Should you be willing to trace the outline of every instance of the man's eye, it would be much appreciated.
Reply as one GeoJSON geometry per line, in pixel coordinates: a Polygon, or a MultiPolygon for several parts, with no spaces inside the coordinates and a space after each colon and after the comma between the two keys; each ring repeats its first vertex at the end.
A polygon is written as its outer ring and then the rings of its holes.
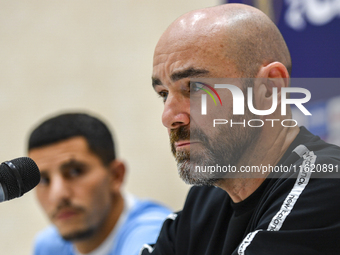
{"type": "Polygon", "coordinates": [[[82,169],[78,168],[71,168],[68,172],[69,177],[76,177],[82,174],[83,173],[82,169]]]}
{"type": "Polygon", "coordinates": [[[200,90],[202,90],[202,89],[204,86],[204,84],[200,82],[195,82],[191,81],[190,84],[190,92],[196,92],[200,90]]]}
{"type": "Polygon", "coordinates": [[[162,91],[157,94],[163,99],[163,102],[165,102],[168,96],[168,92],[166,91],[162,91]]]}
{"type": "Polygon", "coordinates": [[[42,176],[41,175],[40,182],[39,184],[47,186],[45,185],[48,185],[50,183],[50,179],[48,177],[42,176]]]}

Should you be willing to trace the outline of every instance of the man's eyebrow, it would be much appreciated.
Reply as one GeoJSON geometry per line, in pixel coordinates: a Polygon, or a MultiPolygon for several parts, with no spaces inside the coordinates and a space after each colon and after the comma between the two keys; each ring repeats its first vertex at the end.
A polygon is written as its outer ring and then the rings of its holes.
{"type": "MultiPolygon", "coordinates": [[[[71,159],[63,163],[59,166],[59,171],[63,172],[64,171],[72,167],[81,167],[85,168],[87,167],[86,163],[80,161],[72,158],[71,159]]],[[[44,169],[40,169],[40,175],[44,177],[45,176],[49,176],[49,170],[44,169]]]]}
{"type": "Polygon", "coordinates": [[[161,83],[160,79],[152,77],[152,85],[154,89],[157,85],[162,85],[162,81],[161,83]]]}
{"type": "MultiPolygon", "coordinates": [[[[174,82],[184,78],[190,78],[201,77],[209,73],[209,71],[204,69],[196,69],[191,67],[187,69],[175,72],[170,76],[170,79],[174,82]]],[[[152,85],[154,88],[158,85],[162,85],[162,83],[159,78],[152,77],[152,85]]]]}
{"type": "Polygon", "coordinates": [[[181,71],[175,72],[170,76],[170,77],[173,82],[175,82],[181,79],[185,78],[189,78],[200,77],[204,75],[209,73],[209,71],[204,69],[201,69],[189,68],[181,71]]]}
{"type": "Polygon", "coordinates": [[[48,176],[48,171],[44,169],[39,169],[40,171],[40,175],[43,176],[48,176]]]}
{"type": "Polygon", "coordinates": [[[85,167],[86,164],[73,158],[71,158],[71,159],[66,162],[65,162],[60,166],[60,170],[63,170],[61,171],[68,169],[68,168],[76,166],[81,167],[85,167]]]}

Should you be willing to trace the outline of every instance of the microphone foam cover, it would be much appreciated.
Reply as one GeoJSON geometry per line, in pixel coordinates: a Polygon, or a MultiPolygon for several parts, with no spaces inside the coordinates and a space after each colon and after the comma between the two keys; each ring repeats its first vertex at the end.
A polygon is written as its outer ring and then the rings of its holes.
{"type": "Polygon", "coordinates": [[[0,165],[0,179],[4,183],[7,190],[8,196],[5,200],[9,200],[20,196],[27,192],[36,186],[40,181],[40,172],[35,162],[31,159],[27,157],[20,157],[22,158],[17,158],[10,161],[5,162],[0,165]]]}

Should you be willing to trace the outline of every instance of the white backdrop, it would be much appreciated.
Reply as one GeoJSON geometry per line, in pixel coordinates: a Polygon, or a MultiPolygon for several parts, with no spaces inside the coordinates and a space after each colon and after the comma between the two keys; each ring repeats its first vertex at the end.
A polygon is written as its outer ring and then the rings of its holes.
{"type": "MultiPolygon", "coordinates": [[[[14,0],[0,0],[0,115],[1,119],[0,132],[0,162],[26,155],[26,144],[29,130],[48,115],[67,110],[83,110],[101,115],[114,130],[119,156],[127,162],[129,169],[125,189],[142,197],[147,197],[163,201],[177,211],[182,207],[188,188],[178,177],[174,160],[171,155],[166,129],[161,125],[162,102],[152,90],[151,81],[152,59],[154,47],[161,34],[174,19],[190,10],[219,4],[218,0],[146,0],[142,1],[134,0],[97,1],[83,0],[70,1],[14,0]]],[[[33,236],[48,223],[35,199],[33,191],[21,198],[0,204],[0,253],[4,255],[31,254],[33,236]]]]}

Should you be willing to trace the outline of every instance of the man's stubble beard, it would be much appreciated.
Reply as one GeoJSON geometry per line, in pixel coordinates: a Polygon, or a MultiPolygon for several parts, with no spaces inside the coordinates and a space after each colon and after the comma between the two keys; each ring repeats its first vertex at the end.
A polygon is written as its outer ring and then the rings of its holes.
{"type": "MultiPolygon", "coordinates": [[[[249,148],[257,142],[262,128],[253,128],[248,126],[238,125],[231,127],[226,125],[217,126],[218,132],[210,139],[200,128],[196,127],[181,126],[179,129],[171,130],[170,139],[172,152],[177,162],[178,173],[185,183],[198,186],[212,186],[226,178],[234,178],[238,175],[232,175],[229,173],[213,173],[196,171],[196,166],[203,167],[214,166],[218,165],[222,167],[225,166],[236,166],[239,162],[241,158],[249,148]],[[200,149],[190,149],[190,151],[182,149],[176,150],[174,143],[180,140],[200,141],[201,145],[192,145],[195,146],[200,147],[200,149]]],[[[233,122],[241,122],[242,117],[234,115],[233,122]]],[[[246,120],[249,119],[252,114],[248,113],[244,116],[246,120]]]]}
{"type": "Polygon", "coordinates": [[[83,229],[74,231],[67,234],[62,235],[62,238],[67,241],[73,242],[82,241],[89,239],[93,237],[99,232],[102,227],[103,229],[106,220],[106,216],[105,218],[102,218],[100,222],[94,225],[87,226],[83,229]]]}
{"type": "MultiPolygon", "coordinates": [[[[82,229],[75,230],[65,234],[59,233],[64,240],[72,242],[83,241],[88,239],[92,237],[97,234],[101,227],[103,227],[105,223],[105,221],[108,216],[109,211],[107,211],[107,212],[97,224],[84,226],[84,228],[82,229]]],[[[64,207],[70,207],[75,208],[79,211],[83,213],[87,213],[86,212],[85,208],[78,206],[73,205],[69,200],[66,200],[62,202],[57,211],[64,207]]]]}
{"type": "Polygon", "coordinates": [[[104,215],[103,217],[97,224],[91,225],[86,226],[84,229],[74,231],[67,234],[62,235],[62,238],[67,241],[73,242],[82,241],[89,239],[93,237],[104,227],[107,217],[109,217],[108,215],[104,215]]]}
{"type": "Polygon", "coordinates": [[[86,240],[87,239],[91,237],[97,232],[97,228],[95,227],[91,227],[86,229],[77,231],[67,234],[62,235],[62,238],[67,241],[73,242],[86,240]]]}

